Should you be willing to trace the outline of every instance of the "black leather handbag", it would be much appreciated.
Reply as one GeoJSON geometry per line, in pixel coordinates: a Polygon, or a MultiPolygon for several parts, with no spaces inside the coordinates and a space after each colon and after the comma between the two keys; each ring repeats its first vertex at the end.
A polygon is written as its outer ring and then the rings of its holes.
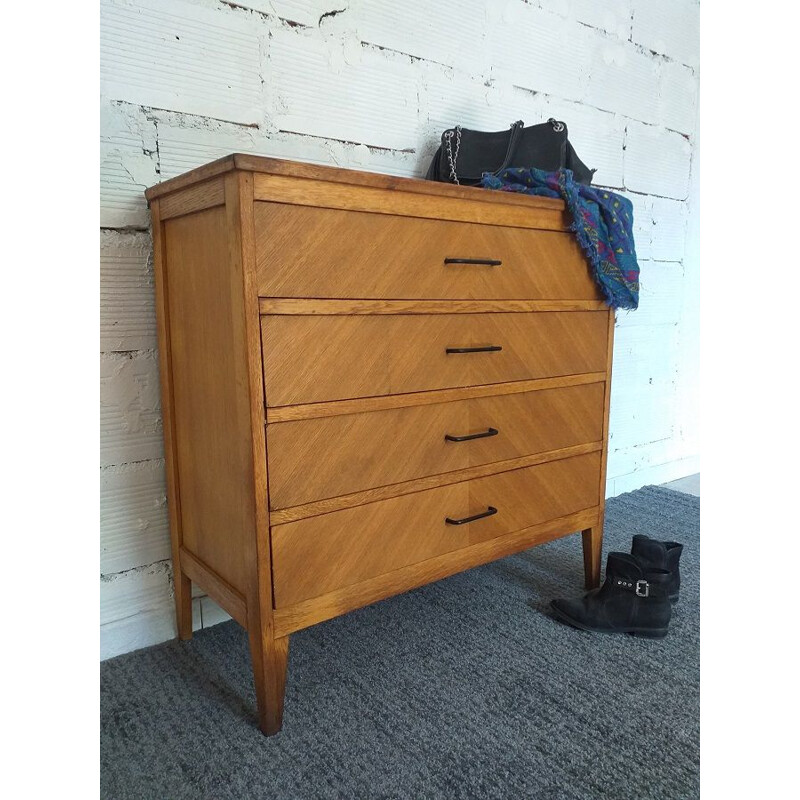
{"type": "Polygon", "coordinates": [[[469,130],[460,126],[444,131],[440,145],[429,167],[426,179],[465,185],[475,185],[480,183],[483,173],[497,174],[508,167],[538,168],[547,171],[555,171],[561,168],[571,169],[577,182],[590,185],[595,171],[586,167],[578,157],[568,139],[568,133],[566,124],[551,118],[548,122],[528,127],[520,120],[510,125],[510,131],[488,132],[469,130]]]}

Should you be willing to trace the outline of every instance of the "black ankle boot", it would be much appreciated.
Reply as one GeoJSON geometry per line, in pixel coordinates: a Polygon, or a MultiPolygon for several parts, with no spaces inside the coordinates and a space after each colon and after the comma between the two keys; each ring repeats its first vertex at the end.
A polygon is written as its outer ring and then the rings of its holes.
{"type": "Polygon", "coordinates": [[[668,594],[671,602],[676,603],[679,598],[680,580],[679,561],[684,545],[674,542],[664,542],[653,539],[645,535],[634,535],[633,540],[631,554],[637,558],[646,569],[664,569],[670,572],[670,580],[668,584],[668,594]]]}
{"type": "Polygon", "coordinates": [[[589,592],[580,600],[553,600],[551,606],[556,617],[582,630],[611,633],[628,633],[651,638],[663,638],[667,634],[671,611],[671,607],[666,587],[670,579],[670,573],[663,569],[646,570],[633,555],[611,552],[608,556],[604,583],[599,589],[589,592]]]}

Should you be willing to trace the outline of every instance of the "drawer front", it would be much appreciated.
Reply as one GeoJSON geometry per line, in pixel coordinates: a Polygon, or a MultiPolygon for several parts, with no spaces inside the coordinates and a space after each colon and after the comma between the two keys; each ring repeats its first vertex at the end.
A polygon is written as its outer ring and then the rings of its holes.
{"type": "Polygon", "coordinates": [[[276,526],[272,530],[272,550],[275,605],[280,608],[440,555],[598,505],[601,456],[598,452],[498,474],[276,526]],[[446,518],[461,519],[486,511],[490,507],[496,508],[498,513],[460,525],[447,524],[446,518]]]}
{"type": "Polygon", "coordinates": [[[263,316],[262,327],[266,400],[269,407],[485,384],[605,371],[608,336],[608,311],[574,312],[348,316],[263,316]],[[447,353],[448,349],[488,348],[503,348],[491,351],[447,353]]]}
{"type": "Polygon", "coordinates": [[[279,423],[267,425],[270,508],[280,509],[381,486],[601,440],[604,404],[604,382],[428,405],[279,423]],[[444,437],[481,436],[459,442],[444,437]]]}
{"type": "Polygon", "coordinates": [[[407,299],[602,299],[572,233],[404,217],[349,211],[259,202],[255,206],[257,284],[261,297],[283,297],[407,299]],[[500,265],[445,263],[445,258],[500,260],[500,265]]]}

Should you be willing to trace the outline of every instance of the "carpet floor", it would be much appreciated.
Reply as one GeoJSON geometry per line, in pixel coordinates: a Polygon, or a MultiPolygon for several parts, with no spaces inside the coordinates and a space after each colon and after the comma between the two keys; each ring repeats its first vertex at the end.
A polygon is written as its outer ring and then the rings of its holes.
{"type": "Polygon", "coordinates": [[[628,550],[635,532],[684,542],[681,595],[666,640],[582,633],[549,617],[550,598],[582,594],[581,536],[570,536],[307,629],[292,636],[283,731],[270,739],[258,732],[246,634],[235,622],[228,622],[196,633],[190,642],[171,641],[101,663],[101,794],[109,800],[264,798],[347,798],[421,800],[427,798],[581,800],[592,798],[658,798],[680,800],[699,797],[699,498],[659,487],[648,487],[607,501],[605,550],[628,550]]]}

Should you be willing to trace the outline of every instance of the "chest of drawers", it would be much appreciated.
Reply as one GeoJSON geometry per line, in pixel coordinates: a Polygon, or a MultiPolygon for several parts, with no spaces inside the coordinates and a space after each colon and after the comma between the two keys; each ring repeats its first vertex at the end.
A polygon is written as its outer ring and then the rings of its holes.
{"type": "Polygon", "coordinates": [[[614,315],[601,301],[559,201],[512,195],[235,154],[147,190],[153,226],[165,448],[178,632],[182,640],[191,637],[191,589],[194,581],[248,631],[261,729],[270,735],[281,728],[289,634],[367,604],[567,534],[581,531],[587,587],[599,583],[614,315]]]}

